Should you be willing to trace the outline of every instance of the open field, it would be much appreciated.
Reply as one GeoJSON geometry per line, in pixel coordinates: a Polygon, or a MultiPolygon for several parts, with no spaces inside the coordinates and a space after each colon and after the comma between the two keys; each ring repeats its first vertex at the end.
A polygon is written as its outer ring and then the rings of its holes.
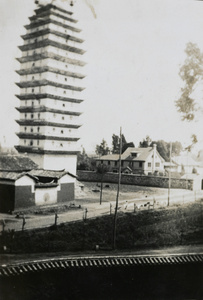
{"type": "MultiPolygon", "coordinates": [[[[160,209],[124,213],[119,211],[117,222],[117,237],[116,239],[117,249],[122,250],[144,249],[184,245],[197,245],[203,243],[203,205],[202,200],[192,204],[187,204],[177,207],[172,207],[160,209]]],[[[7,253],[31,253],[67,251],[86,251],[95,249],[95,245],[99,245],[103,249],[111,249],[112,245],[113,221],[113,215],[107,215],[98,218],[90,219],[48,227],[43,229],[37,229],[26,231],[21,231],[17,232],[11,231],[4,231],[0,237],[0,244],[6,246],[7,253]]],[[[1,247],[1,252],[3,251],[3,247],[1,247]]]]}

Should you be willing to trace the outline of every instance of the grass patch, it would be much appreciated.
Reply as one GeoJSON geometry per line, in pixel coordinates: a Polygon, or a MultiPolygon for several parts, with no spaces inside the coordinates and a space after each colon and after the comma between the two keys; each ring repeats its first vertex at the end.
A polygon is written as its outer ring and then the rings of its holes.
{"type": "MultiPolygon", "coordinates": [[[[200,201],[190,205],[156,210],[142,211],[135,213],[119,213],[117,221],[117,232],[116,241],[117,249],[124,250],[130,250],[143,248],[156,247],[198,244],[203,243],[203,205],[200,201]]],[[[4,231],[0,237],[1,252],[3,252],[3,246],[6,246],[9,253],[29,253],[81,251],[93,250],[97,244],[104,249],[108,249],[112,247],[113,224],[113,215],[109,215],[94,219],[90,219],[85,221],[80,221],[72,223],[62,224],[44,229],[38,229],[27,231],[18,232],[10,231],[4,231]]]]}

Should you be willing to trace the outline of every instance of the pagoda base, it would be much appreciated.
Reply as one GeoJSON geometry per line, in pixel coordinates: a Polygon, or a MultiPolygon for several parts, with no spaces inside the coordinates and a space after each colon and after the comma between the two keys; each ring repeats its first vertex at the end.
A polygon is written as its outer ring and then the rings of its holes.
{"type": "Polygon", "coordinates": [[[27,153],[27,156],[31,159],[38,165],[40,169],[51,170],[64,170],[69,172],[74,175],[76,175],[77,159],[77,155],[75,154],[70,155],[66,154],[43,154],[31,153],[27,153]]]}

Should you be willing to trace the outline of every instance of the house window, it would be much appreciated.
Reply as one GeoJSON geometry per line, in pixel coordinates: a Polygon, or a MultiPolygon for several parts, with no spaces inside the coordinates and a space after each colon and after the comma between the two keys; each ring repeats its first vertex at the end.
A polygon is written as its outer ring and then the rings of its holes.
{"type": "Polygon", "coordinates": [[[110,161],[108,161],[108,165],[110,165],[110,161]]]}
{"type": "Polygon", "coordinates": [[[156,167],[160,167],[160,163],[158,162],[156,162],[155,165],[156,167]]]}
{"type": "Polygon", "coordinates": [[[124,163],[125,162],[121,161],[121,165],[123,168],[124,163]]]}
{"type": "Polygon", "coordinates": [[[139,168],[142,168],[142,162],[139,162],[139,168]]]}
{"type": "Polygon", "coordinates": [[[101,160],[101,164],[103,164],[103,160],[101,160]]]}
{"type": "Polygon", "coordinates": [[[151,162],[149,162],[148,165],[149,169],[151,166],[151,162]]]}
{"type": "Polygon", "coordinates": [[[115,161],[115,166],[117,166],[117,161],[115,161]]]}

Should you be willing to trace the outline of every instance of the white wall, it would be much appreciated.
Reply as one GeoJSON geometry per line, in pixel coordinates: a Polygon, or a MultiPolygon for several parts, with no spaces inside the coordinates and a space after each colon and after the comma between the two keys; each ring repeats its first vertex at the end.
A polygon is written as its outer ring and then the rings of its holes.
{"type": "Polygon", "coordinates": [[[35,204],[38,205],[45,205],[50,204],[57,203],[57,187],[39,188],[36,187],[35,192],[35,204]]]}

